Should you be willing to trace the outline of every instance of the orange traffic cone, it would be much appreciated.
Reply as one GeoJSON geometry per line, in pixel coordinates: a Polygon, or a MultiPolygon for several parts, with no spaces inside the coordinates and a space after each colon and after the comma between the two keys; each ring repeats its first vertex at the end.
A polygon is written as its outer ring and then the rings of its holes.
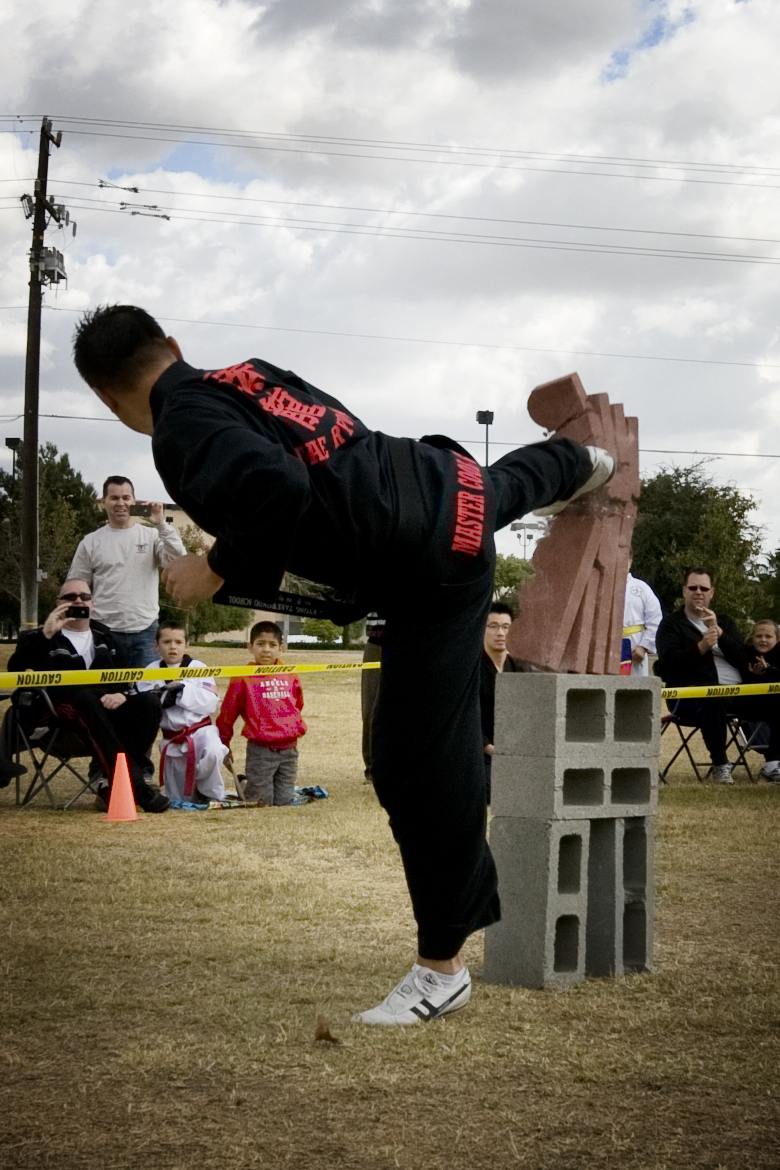
{"type": "Polygon", "coordinates": [[[117,753],[116,762],[107,815],[101,819],[105,821],[133,821],[139,819],[132,790],[127,764],[126,757],[123,753],[117,753]]]}

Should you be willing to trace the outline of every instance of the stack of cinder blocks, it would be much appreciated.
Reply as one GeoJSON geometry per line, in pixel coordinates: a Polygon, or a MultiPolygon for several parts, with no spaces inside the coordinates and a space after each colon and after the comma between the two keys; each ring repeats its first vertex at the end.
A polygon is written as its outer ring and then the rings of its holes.
{"type": "Polygon", "coordinates": [[[533,673],[507,673],[497,675],[490,840],[498,871],[503,920],[486,931],[484,977],[487,981],[536,988],[566,985],[590,976],[605,976],[652,969],[653,927],[653,819],[657,804],[661,682],[650,678],[533,673]]]}

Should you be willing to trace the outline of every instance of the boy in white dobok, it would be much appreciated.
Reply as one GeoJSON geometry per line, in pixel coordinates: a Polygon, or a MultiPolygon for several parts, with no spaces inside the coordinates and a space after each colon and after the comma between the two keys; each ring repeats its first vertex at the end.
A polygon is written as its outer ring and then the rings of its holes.
{"type": "MultiPolygon", "coordinates": [[[[225,800],[225,786],[221,771],[221,765],[227,753],[211,718],[218,704],[218,691],[213,678],[206,677],[165,684],[148,680],[137,684],[139,690],[160,688],[162,708],[161,728],[163,739],[161,750],[160,777],[166,795],[173,801],[188,801],[196,803],[211,800],[225,800]]],[[[150,668],[183,666],[206,667],[204,663],[189,657],[186,630],[180,622],[164,621],[158,627],[156,643],[160,658],[148,664],[150,668]]]]}

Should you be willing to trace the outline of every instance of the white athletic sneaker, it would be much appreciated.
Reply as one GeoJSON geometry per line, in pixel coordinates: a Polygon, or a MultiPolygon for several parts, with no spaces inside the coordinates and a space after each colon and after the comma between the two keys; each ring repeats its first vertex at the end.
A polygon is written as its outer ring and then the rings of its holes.
{"type": "Polygon", "coordinates": [[[471,981],[468,970],[464,967],[460,981],[454,984],[445,985],[437,973],[415,963],[410,973],[404,977],[382,1003],[376,1007],[353,1016],[353,1022],[390,1026],[405,1026],[427,1022],[465,1007],[470,997],[471,981]]]}
{"type": "Polygon", "coordinates": [[[718,783],[733,784],[732,769],[733,765],[728,764],[722,765],[713,765],[711,771],[710,777],[712,781],[718,783]]]}
{"type": "Polygon", "coordinates": [[[615,471],[615,462],[613,457],[606,451],[600,448],[589,446],[585,448],[590,456],[593,468],[589,479],[566,500],[560,500],[541,508],[534,510],[534,516],[555,516],[576,499],[601,487],[613,478],[615,471]]]}
{"type": "Polygon", "coordinates": [[[759,777],[769,782],[780,782],[780,761],[768,761],[762,767],[759,772],[759,777]]]}

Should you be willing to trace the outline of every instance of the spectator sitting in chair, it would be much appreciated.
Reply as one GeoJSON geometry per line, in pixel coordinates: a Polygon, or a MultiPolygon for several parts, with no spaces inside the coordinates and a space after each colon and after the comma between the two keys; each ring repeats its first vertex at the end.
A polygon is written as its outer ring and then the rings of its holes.
{"type": "MultiPolygon", "coordinates": [[[[684,606],[662,620],[657,633],[658,672],[668,687],[739,685],[748,666],[748,653],[738,627],[728,616],[716,613],[710,608],[714,593],[712,577],[708,569],[700,567],[688,571],[683,588],[684,606]]],[[[685,725],[699,727],[712,762],[711,779],[716,782],[732,783],[731,769],[726,753],[727,715],[734,715],[742,720],[768,723],[770,734],[767,760],[760,773],[761,778],[780,781],[780,699],[772,696],[738,696],[727,700],[713,699],[679,699],[674,706],[674,715],[685,725]]]]}
{"type": "MultiPolygon", "coordinates": [[[[50,688],[49,693],[58,717],[72,726],[88,742],[110,784],[98,790],[98,795],[107,805],[117,752],[125,753],[136,802],[147,812],[163,812],[170,807],[170,800],[144,782],[144,770],[152,765],[147,756],[160,722],[160,703],[156,695],[131,693],[128,687],[115,684],[102,686],[61,686],[50,688]]],[[[74,671],[90,669],[111,669],[125,665],[109,630],[101,623],[91,619],[92,599],[90,588],[83,580],[69,579],[61,586],[56,605],[41,627],[21,635],[7,668],[13,671],[74,671]]]]}
{"type": "Polygon", "coordinates": [[[780,682],[780,627],[771,619],[762,619],[755,623],[746,641],[747,651],[747,673],[744,677],[744,682],[780,682]]]}

